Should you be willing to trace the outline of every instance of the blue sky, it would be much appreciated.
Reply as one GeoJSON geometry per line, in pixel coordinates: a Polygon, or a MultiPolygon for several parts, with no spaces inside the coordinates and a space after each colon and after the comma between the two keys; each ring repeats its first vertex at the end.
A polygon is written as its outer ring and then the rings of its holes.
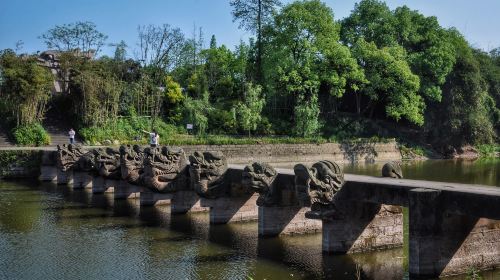
{"type": "MultiPolygon", "coordinates": [[[[250,34],[243,30],[238,30],[238,23],[233,23],[228,0],[43,0],[0,0],[0,49],[13,48],[18,40],[25,42],[22,51],[30,53],[45,49],[44,42],[37,37],[55,25],[80,21],[93,21],[100,31],[109,36],[108,43],[114,43],[124,40],[129,46],[128,52],[131,57],[137,42],[137,26],[145,24],[161,24],[166,23],[181,28],[187,36],[191,36],[194,25],[203,28],[207,45],[211,35],[215,34],[219,44],[225,44],[232,48],[242,39],[246,41],[250,34]]],[[[487,50],[500,46],[500,1],[496,0],[386,0],[387,4],[393,9],[398,6],[406,5],[428,16],[436,16],[443,27],[457,27],[473,46],[487,50]]],[[[334,11],[336,19],[343,18],[349,14],[358,0],[324,0],[334,11]]],[[[113,48],[105,47],[102,54],[112,54],[113,48]]]]}

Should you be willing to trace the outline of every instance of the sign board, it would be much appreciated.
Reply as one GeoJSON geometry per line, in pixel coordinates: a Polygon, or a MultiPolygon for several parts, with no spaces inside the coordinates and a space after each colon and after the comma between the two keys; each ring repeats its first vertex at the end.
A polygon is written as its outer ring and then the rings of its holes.
{"type": "Polygon", "coordinates": [[[192,130],[193,128],[193,124],[187,124],[186,127],[188,130],[192,130]]]}

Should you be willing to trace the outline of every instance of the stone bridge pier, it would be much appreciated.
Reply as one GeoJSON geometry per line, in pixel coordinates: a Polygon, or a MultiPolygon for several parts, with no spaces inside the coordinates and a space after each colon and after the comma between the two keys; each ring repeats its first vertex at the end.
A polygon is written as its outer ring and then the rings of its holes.
{"type": "Polygon", "coordinates": [[[57,184],[60,185],[72,185],[73,183],[73,171],[71,170],[64,171],[58,168],[57,171],[57,184]]]}
{"type": "Polygon", "coordinates": [[[274,236],[292,234],[303,234],[319,232],[322,228],[321,220],[310,219],[306,218],[305,214],[310,211],[310,207],[305,207],[301,205],[297,198],[295,187],[294,175],[292,170],[280,169],[276,169],[276,177],[271,183],[269,192],[260,193],[258,212],[258,234],[261,236],[274,236]]]}
{"type": "Polygon", "coordinates": [[[140,194],[144,189],[144,188],[140,186],[134,185],[124,180],[119,180],[117,187],[114,188],[114,199],[116,200],[131,199],[138,199],[140,198],[140,194]]]}
{"type": "Polygon", "coordinates": [[[92,189],[93,185],[93,177],[89,172],[85,171],[74,171],[73,174],[73,188],[76,189],[92,189]]]}
{"type": "Polygon", "coordinates": [[[53,151],[43,151],[42,154],[42,164],[41,162],[39,181],[46,182],[57,182],[57,179],[58,169],[56,165],[56,153],[53,151]]]}
{"type": "MultiPolygon", "coordinates": [[[[409,190],[409,243],[410,253],[409,266],[410,274],[421,277],[428,277],[441,276],[465,273],[472,268],[480,270],[488,270],[500,267],[500,213],[484,213],[486,217],[491,216],[499,220],[480,218],[481,214],[458,206],[461,202],[478,207],[489,208],[488,203],[492,203],[478,197],[469,199],[465,197],[448,202],[454,202],[456,209],[450,209],[446,200],[448,195],[440,190],[420,188],[409,190]],[[479,200],[483,200],[483,203],[474,204],[479,200]]],[[[500,203],[498,196],[495,203],[500,203]]]]}
{"type": "Polygon", "coordinates": [[[363,252],[393,248],[403,246],[403,214],[402,207],[398,206],[386,205],[372,203],[350,202],[337,207],[334,213],[328,214],[322,220],[323,225],[322,236],[322,247],[324,252],[337,254],[341,254],[363,252]]]}
{"type": "Polygon", "coordinates": [[[115,186],[116,187],[118,187],[119,182],[118,180],[108,179],[101,176],[93,176],[92,181],[92,193],[97,194],[110,193],[114,193],[115,186]]]}
{"type": "Polygon", "coordinates": [[[225,189],[216,197],[201,197],[200,206],[209,208],[210,222],[212,224],[223,224],[235,222],[256,221],[258,218],[258,208],[256,202],[258,197],[259,196],[252,191],[248,191],[241,183],[242,179],[242,169],[227,169],[224,175],[224,185],[219,187],[225,189]]]}
{"type": "Polygon", "coordinates": [[[409,217],[409,271],[412,278],[428,278],[448,276],[466,273],[469,269],[486,270],[500,268],[500,192],[497,188],[448,183],[382,178],[354,175],[346,175],[346,184],[336,196],[332,207],[318,213],[310,212],[305,216],[323,220],[323,252],[340,254],[378,250],[403,245],[403,218],[402,207],[408,207],[409,217]]]}

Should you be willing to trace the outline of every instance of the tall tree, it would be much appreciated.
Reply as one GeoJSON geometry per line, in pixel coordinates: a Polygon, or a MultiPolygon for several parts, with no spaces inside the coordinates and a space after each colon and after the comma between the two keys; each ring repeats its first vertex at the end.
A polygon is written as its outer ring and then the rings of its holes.
{"type": "Polygon", "coordinates": [[[120,43],[116,44],[115,47],[114,59],[117,61],[118,61],[122,62],[126,60],[127,52],[126,48],[128,47],[126,43],[122,40],[121,39],[120,43]]]}
{"type": "Polygon", "coordinates": [[[363,0],[356,4],[350,15],[341,21],[341,38],[344,43],[348,45],[353,45],[361,38],[368,42],[374,42],[379,47],[384,47],[394,45],[396,42],[395,38],[396,36],[396,22],[392,13],[388,6],[384,2],[377,0],[363,0]]]}
{"type": "Polygon", "coordinates": [[[350,46],[354,45],[359,39],[374,43],[380,48],[402,45],[408,54],[407,60],[410,65],[412,72],[418,75],[420,79],[420,89],[419,94],[429,102],[441,101],[441,87],[444,83],[453,66],[454,60],[453,47],[445,29],[441,27],[435,17],[425,17],[417,11],[412,10],[405,6],[397,8],[392,12],[384,2],[377,0],[363,0],[355,6],[351,14],[341,22],[341,38],[343,42],[350,46]]]}
{"type": "Polygon", "coordinates": [[[257,71],[256,75],[259,82],[262,77],[262,68],[263,46],[263,27],[270,22],[272,14],[275,10],[281,4],[280,0],[231,0],[230,3],[233,9],[232,13],[234,21],[240,20],[240,27],[252,32],[257,35],[257,58],[256,56],[257,71]]]}
{"type": "Polygon", "coordinates": [[[487,86],[481,73],[481,67],[478,60],[474,57],[473,53],[466,40],[455,30],[451,30],[449,36],[453,38],[454,52],[456,55],[456,62],[451,73],[446,77],[446,82],[443,87],[443,97],[441,103],[435,103],[431,104],[428,114],[428,121],[426,125],[428,137],[435,147],[443,148],[443,152],[450,152],[452,147],[459,147],[469,144],[473,145],[492,142],[495,137],[495,133],[491,117],[488,111],[489,104],[492,100],[487,93],[487,86]]]}
{"type": "Polygon", "coordinates": [[[247,84],[247,90],[245,93],[244,101],[239,103],[236,107],[236,112],[237,118],[242,129],[248,132],[249,137],[251,135],[251,131],[255,131],[262,119],[261,113],[265,103],[265,99],[262,95],[262,87],[258,85],[247,84]]]}
{"type": "Polygon", "coordinates": [[[387,116],[398,121],[403,117],[411,122],[421,126],[424,124],[424,117],[423,113],[425,106],[422,97],[418,95],[420,81],[418,76],[412,73],[410,67],[406,61],[406,54],[403,48],[398,46],[390,47],[378,48],[374,42],[368,43],[360,38],[353,48],[353,53],[364,68],[366,77],[370,82],[362,88],[362,92],[369,97],[370,102],[368,107],[372,110],[378,105],[382,105],[387,116]]]}
{"type": "Polygon", "coordinates": [[[141,26],[138,27],[139,47],[139,52],[138,56],[143,66],[152,68],[154,75],[154,79],[159,82],[163,80],[164,72],[171,70],[175,66],[176,60],[183,47],[184,40],[184,36],[179,28],[174,28],[167,24],[164,24],[160,26],[153,25],[141,26]]]}
{"type": "Polygon", "coordinates": [[[98,53],[108,37],[102,33],[98,31],[96,25],[88,21],[83,22],[79,22],[61,25],[57,25],[40,36],[39,38],[43,39],[49,49],[53,49],[54,48],[60,51],[73,51],[77,49],[87,55],[91,55],[92,52],[98,53]]]}
{"type": "MultiPolygon", "coordinates": [[[[294,2],[284,7],[279,14],[276,14],[270,34],[270,49],[266,65],[266,79],[276,82],[273,87],[279,97],[273,100],[273,106],[278,107],[295,108],[298,100],[309,102],[313,100],[313,95],[321,93],[325,93],[333,98],[342,96],[349,89],[357,90],[364,81],[364,77],[362,71],[346,46],[339,44],[339,26],[334,20],[332,10],[319,0],[294,2]],[[286,102],[289,104],[277,104],[277,102],[286,102]]],[[[285,115],[291,115],[289,110],[285,115]]]]}

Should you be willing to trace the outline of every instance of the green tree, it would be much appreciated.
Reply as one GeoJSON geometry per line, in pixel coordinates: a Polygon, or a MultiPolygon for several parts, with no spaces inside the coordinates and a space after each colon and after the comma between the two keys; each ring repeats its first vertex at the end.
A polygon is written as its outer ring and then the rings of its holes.
{"type": "Polygon", "coordinates": [[[444,152],[449,152],[452,147],[461,147],[468,144],[474,145],[492,142],[495,136],[488,103],[492,100],[487,93],[487,85],[482,77],[479,63],[465,39],[456,30],[450,30],[450,36],[454,38],[454,42],[456,57],[456,62],[451,73],[448,76],[445,84],[443,88],[443,96],[441,104],[432,104],[429,111],[429,120],[427,124],[427,131],[429,139],[435,146],[442,148],[444,152]]]}
{"type": "Polygon", "coordinates": [[[184,123],[194,124],[194,129],[197,135],[203,135],[206,133],[208,126],[208,114],[215,109],[210,105],[208,93],[206,93],[199,99],[194,99],[190,97],[187,97],[184,103],[184,123]]]}
{"type": "Polygon", "coordinates": [[[234,87],[233,80],[233,75],[234,55],[224,44],[223,46],[203,50],[201,54],[205,61],[205,74],[207,78],[207,82],[208,90],[211,94],[212,100],[217,102],[227,100],[233,98],[234,100],[233,87],[234,87]]]}
{"type": "Polygon", "coordinates": [[[396,21],[390,9],[384,2],[377,0],[363,0],[356,4],[350,15],[341,21],[341,37],[343,42],[348,45],[354,45],[359,39],[363,39],[368,42],[373,42],[379,47],[391,46],[396,44],[397,30],[396,21]]]}
{"type": "Polygon", "coordinates": [[[232,13],[233,15],[233,21],[240,21],[240,27],[252,32],[257,35],[257,54],[256,58],[257,70],[257,80],[260,81],[262,74],[263,41],[263,27],[270,22],[272,13],[275,11],[276,7],[280,6],[281,4],[280,0],[231,0],[230,3],[233,9],[232,13]]]}
{"type": "Polygon", "coordinates": [[[126,59],[127,53],[126,48],[128,47],[126,43],[123,40],[119,42],[121,43],[116,44],[116,46],[114,54],[114,59],[117,61],[124,62],[126,59]]]}
{"type": "Polygon", "coordinates": [[[452,41],[447,30],[443,29],[439,24],[436,17],[425,17],[417,11],[410,10],[407,6],[397,8],[394,12],[394,16],[396,20],[398,43],[404,47],[408,54],[408,61],[413,73],[420,77],[420,94],[430,102],[440,101],[442,94],[441,88],[444,84],[447,76],[451,71],[455,62],[455,55],[452,41]]]}
{"type": "Polygon", "coordinates": [[[185,99],[182,89],[180,84],[175,81],[172,76],[166,76],[165,81],[165,87],[164,96],[165,100],[164,105],[164,111],[165,115],[169,121],[174,123],[182,121],[182,107],[181,109],[182,104],[185,99]]]}
{"type": "Polygon", "coordinates": [[[295,108],[299,97],[308,101],[312,96],[324,91],[335,98],[340,97],[348,90],[358,90],[365,81],[362,70],[357,64],[356,60],[352,57],[349,49],[339,43],[339,26],[334,20],[332,10],[318,0],[293,2],[283,7],[282,11],[274,17],[272,29],[268,30],[270,37],[270,48],[267,68],[267,80],[274,81],[273,88],[275,92],[272,103],[275,108],[295,108]]]}
{"type": "Polygon", "coordinates": [[[500,135],[500,60],[499,60],[495,50],[494,50],[489,53],[476,49],[474,52],[475,57],[478,62],[483,79],[485,80],[489,96],[487,103],[488,109],[489,113],[495,127],[497,135],[500,135]]]}
{"type": "Polygon", "coordinates": [[[385,47],[380,49],[373,43],[368,43],[360,38],[353,48],[353,52],[360,64],[364,66],[366,78],[371,82],[362,89],[363,93],[369,97],[371,101],[369,105],[373,111],[377,104],[383,104],[387,116],[398,121],[403,117],[411,122],[421,126],[424,122],[424,117],[423,113],[425,106],[423,99],[418,95],[419,85],[419,77],[413,74],[406,60],[406,54],[403,48],[397,46],[393,47],[385,47]]]}
{"type": "Polygon", "coordinates": [[[255,131],[262,119],[262,115],[261,113],[265,103],[265,98],[262,94],[262,87],[258,85],[254,86],[253,84],[249,83],[247,86],[246,95],[245,93],[244,101],[239,103],[235,108],[235,112],[240,126],[243,130],[247,131],[249,136],[251,135],[251,131],[255,131]]]}
{"type": "Polygon", "coordinates": [[[79,22],[60,25],[56,25],[55,27],[50,29],[39,37],[44,40],[44,41],[49,49],[56,49],[60,51],[73,51],[77,49],[88,56],[92,52],[98,53],[108,37],[97,30],[97,26],[93,23],[88,21],[83,22],[79,22]]]}
{"type": "Polygon", "coordinates": [[[406,60],[410,66],[413,73],[420,77],[420,87],[419,94],[430,102],[441,101],[441,87],[452,68],[455,58],[451,41],[446,30],[441,27],[435,17],[427,17],[404,6],[391,11],[385,3],[377,0],[361,0],[355,7],[351,14],[341,22],[341,40],[348,45],[354,45],[360,39],[374,43],[378,48],[401,46],[406,50],[407,54],[406,60]]]}
{"type": "MultiPolygon", "coordinates": [[[[113,63],[113,59],[98,59],[100,60],[85,61],[77,68],[73,68],[70,82],[72,103],[74,107],[73,110],[76,114],[77,119],[79,123],[85,126],[102,125],[110,121],[116,120],[119,114],[120,97],[124,89],[124,83],[117,76],[110,64],[113,63]]],[[[145,100],[140,101],[145,103],[145,100]]]]}
{"type": "Polygon", "coordinates": [[[307,101],[304,96],[299,96],[297,104],[294,109],[295,121],[295,125],[293,130],[294,134],[299,136],[306,137],[317,136],[321,128],[321,124],[319,120],[320,109],[318,102],[318,98],[316,94],[312,94],[307,101]]]}

